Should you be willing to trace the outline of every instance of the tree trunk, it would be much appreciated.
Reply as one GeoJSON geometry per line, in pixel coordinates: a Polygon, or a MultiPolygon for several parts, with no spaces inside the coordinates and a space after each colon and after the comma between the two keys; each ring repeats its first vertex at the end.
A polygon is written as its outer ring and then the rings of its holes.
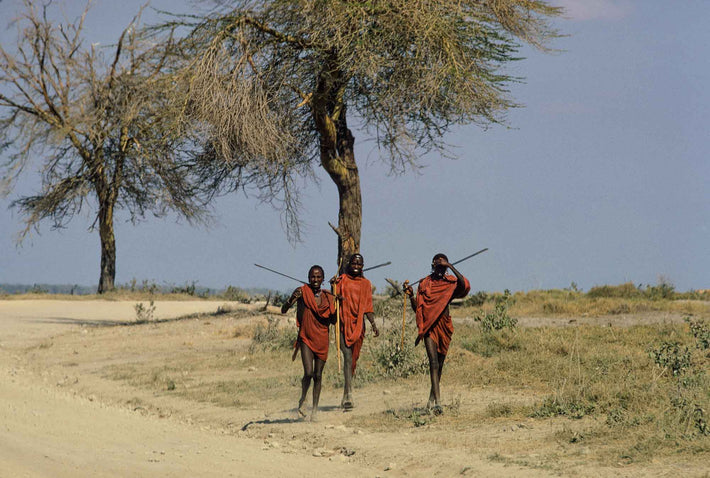
{"type": "Polygon", "coordinates": [[[360,247],[362,216],[362,201],[359,174],[354,154],[354,138],[347,126],[344,108],[335,122],[330,121],[330,117],[319,118],[323,127],[319,129],[321,146],[320,150],[321,162],[338,189],[339,201],[338,227],[331,226],[338,236],[338,258],[341,265],[341,273],[352,254],[360,252],[360,247]]]}
{"type": "Polygon", "coordinates": [[[114,205],[105,203],[109,201],[100,201],[99,214],[99,231],[101,246],[101,270],[97,293],[101,294],[115,289],[115,278],[116,250],[113,219],[114,205]]]}

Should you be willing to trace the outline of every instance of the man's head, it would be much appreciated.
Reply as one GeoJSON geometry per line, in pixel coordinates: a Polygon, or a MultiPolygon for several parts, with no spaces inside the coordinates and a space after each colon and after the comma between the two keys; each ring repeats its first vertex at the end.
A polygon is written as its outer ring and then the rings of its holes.
{"type": "Polygon", "coordinates": [[[348,264],[349,273],[353,276],[361,276],[363,270],[364,264],[364,260],[363,256],[358,253],[354,253],[350,258],[348,264]]]}
{"type": "Polygon", "coordinates": [[[448,263],[448,257],[442,253],[438,253],[433,256],[431,267],[432,267],[432,272],[437,275],[442,276],[444,275],[447,269],[447,266],[443,265],[448,263]]]}
{"type": "Polygon", "coordinates": [[[313,265],[309,270],[308,274],[309,286],[315,291],[319,290],[324,278],[324,272],[322,267],[318,265],[313,265]]]}

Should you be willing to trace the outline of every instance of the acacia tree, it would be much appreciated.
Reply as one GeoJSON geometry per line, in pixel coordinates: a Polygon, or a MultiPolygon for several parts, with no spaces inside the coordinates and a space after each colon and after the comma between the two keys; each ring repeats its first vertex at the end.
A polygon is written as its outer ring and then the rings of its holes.
{"type": "Polygon", "coordinates": [[[323,167],[337,187],[340,202],[337,227],[339,258],[359,250],[362,218],[360,177],[354,151],[355,139],[349,125],[354,118],[377,143],[383,158],[395,173],[418,167],[418,155],[433,150],[445,151],[444,134],[455,124],[489,125],[500,121],[508,108],[515,106],[506,88],[515,79],[501,71],[502,66],[515,59],[522,41],[541,49],[557,34],[548,22],[562,11],[536,0],[240,0],[216,2],[219,6],[206,16],[177,17],[163,28],[188,27],[189,31],[174,52],[184,61],[174,76],[185,119],[181,126],[198,125],[206,135],[205,151],[194,164],[204,177],[206,186],[228,190],[255,186],[263,200],[280,201],[285,213],[287,230],[291,238],[298,238],[298,177],[312,177],[316,167],[323,167]]]}
{"type": "Polygon", "coordinates": [[[88,6],[75,22],[54,24],[49,18],[47,5],[37,8],[32,0],[25,0],[25,11],[17,21],[18,35],[16,51],[10,52],[0,45],[0,131],[5,139],[6,159],[1,165],[6,183],[10,183],[27,164],[37,163],[41,172],[42,184],[40,193],[19,198],[10,204],[25,216],[25,227],[21,234],[22,239],[44,219],[50,220],[54,228],[64,228],[72,217],[88,206],[96,211],[91,229],[98,228],[101,246],[101,269],[97,292],[102,293],[114,289],[116,256],[114,229],[114,211],[118,208],[126,209],[134,221],[144,217],[148,210],[159,216],[172,209],[188,219],[201,219],[204,210],[189,184],[188,174],[178,161],[182,147],[189,143],[189,138],[176,138],[163,128],[164,123],[156,113],[164,103],[164,85],[159,84],[167,55],[158,55],[141,40],[133,21],[106,55],[94,45],[86,46],[82,37],[88,6]]]}

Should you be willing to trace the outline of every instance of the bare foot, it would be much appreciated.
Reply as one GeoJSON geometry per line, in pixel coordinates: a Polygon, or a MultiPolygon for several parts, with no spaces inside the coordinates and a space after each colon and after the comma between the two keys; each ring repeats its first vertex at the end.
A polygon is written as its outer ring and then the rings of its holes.
{"type": "Polygon", "coordinates": [[[350,409],[354,408],[354,404],[351,398],[349,397],[343,397],[342,401],[341,402],[341,407],[346,410],[350,410],[350,409]]]}
{"type": "Polygon", "coordinates": [[[304,400],[302,397],[299,401],[298,408],[298,413],[300,417],[306,417],[307,414],[303,407],[303,404],[304,400]]]}

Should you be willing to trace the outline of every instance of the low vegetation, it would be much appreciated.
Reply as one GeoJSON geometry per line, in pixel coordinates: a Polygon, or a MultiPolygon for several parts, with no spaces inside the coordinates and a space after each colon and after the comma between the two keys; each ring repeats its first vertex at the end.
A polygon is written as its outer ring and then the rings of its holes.
{"type": "MultiPolygon", "coordinates": [[[[565,290],[473,294],[452,307],[456,326],[443,380],[445,407],[443,416],[430,415],[423,407],[426,397],[413,397],[409,405],[385,399],[373,414],[354,414],[346,423],[366,430],[392,432],[430,427],[471,438],[471,430],[503,424],[516,430],[540,430],[555,422],[554,433],[535,447],[563,444],[567,458],[581,455],[607,465],[636,462],[648,463],[661,456],[697,458],[710,452],[710,303],[683,295],[679,298],[658,297],[647,289],[625,284],[582,292],[573,288],[565,290]],[[640,325],[647,312],[628,312],[635,319],[615,322],[622,314],[609,314],[609,308],[664,312],[663,316],[676,318],[640,325]],[[577,317],[565,327],[547,326],[529,327],[522,317],[577,317]],[[463,403],[460,396],[479,397],[486,391],[485,403],[463,403]],[[600,323],[583,319],[597,314],[606,318],[600,323]]],[[[235,304],[221,308],[218,313],[174,321],[151,321],[151,305],[136,308],[137,336],[157,336],[150,350],[131,349],[131,330],[123,331],[121,360],[97,365],[96,375],[146,391],[140,407],[149,408],[148,397],[183,400],[189,410],[197,402],[240,411],[262,408],[265,395],[287,407],[300,393],[301,360],[290,361],[296,334],[292,313],[282,316],[273,309],[235,304]],[[193,329],[178,333],[179,326],[193,329]]],[[[424,347],[414,347],[415,326],[412,311],[406,308],[405,335],[402,342],[402,298],[377,298],[375,308],[382,335],[375,340],[368,333],[358,365],[355,386],[360,389],[373,388],[382,394],[426,389],[428,371],[424,347]]],[[[491,460],[554,469],[562,457],[557,450],[532,461],[491,448],[491,460]]],[[[330,358],[324,374],[324,395],[338,395],[343,382],[338,370],[333,339],[330,358]]],[[[116,346],[116,331],[93,335],[91,346],[99,350],[116,346]]],[[[54,354],[61,346],[58,337],[51,348],[34,348],[32,359],[40,363],[41,353],[54,354]]],[[[82,367],[74,350],[86,350],[87,341],[80,346],[67,346],[67,362],[82,367]]],[[[483,447],[480,443],[461,441],[458,446],[483,447]]],[[[248,296],[248,303],[266,298],[248,296]]],[[[270,299],[272,307],[279,300],[275,294],[270,299]]]]}

